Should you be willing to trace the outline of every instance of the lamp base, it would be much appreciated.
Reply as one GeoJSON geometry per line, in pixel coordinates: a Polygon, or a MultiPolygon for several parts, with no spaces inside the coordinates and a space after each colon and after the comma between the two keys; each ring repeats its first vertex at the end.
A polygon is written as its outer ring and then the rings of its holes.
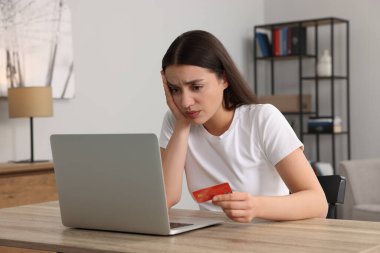
{"type": "Polygon", "coordinates": [[[32,160],[28,159],[26,160],[10,161],[8,162],[13,163],[40,163],[49,162],[49,160],[32,160]]]}

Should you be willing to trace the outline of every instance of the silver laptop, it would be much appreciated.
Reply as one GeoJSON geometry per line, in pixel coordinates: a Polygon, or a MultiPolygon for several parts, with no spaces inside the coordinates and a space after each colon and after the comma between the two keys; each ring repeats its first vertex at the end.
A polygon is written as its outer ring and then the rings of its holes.
{"type": "Polygon", "coordinates": [[[52,135],[50,138],[62,220],[63,225],[69,227],[127,232],[163,235],[172,235],[216,224],[223,222],[219,220],[201,219],[169,220],[158,141],[155,134],[81,134],[77,135],[52,135]]]}

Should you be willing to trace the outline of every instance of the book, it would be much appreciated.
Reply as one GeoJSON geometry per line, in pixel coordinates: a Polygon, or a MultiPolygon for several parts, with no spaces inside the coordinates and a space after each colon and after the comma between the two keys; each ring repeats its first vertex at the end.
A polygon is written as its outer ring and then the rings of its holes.
{"type": "Polygon", "coordinates": [[[262,33],[258,32],[256,34],[256,40],[258,45],[261,52],[261,56],[264,57],[268,57],[272,55],[270,42],[269,41],[268,35],[266,33],[262,33]]]}
{"type": "Polygon", "coordinates": [[[309,133],[332,133],[333,131],[334,122],[332,117],[310,117],[307,122],[308,130],[309,133]]]}
{"type": "Polygon", "coordinates": [[[292,55],[302,55],[306,54],[306,29],[305,27],[301,27],[297,26],[291,28],[291,37],[292,35],[291,44],[291,49],[292,55]]]}
{"type": "Polygon", "coordinates": [[[282,27],[281,30],[281,55],[283,56],[287,55],[287,43],[288,27],[282,27]]]}
{"type": "Polygon", "coordinates": [[[290,27],[287,31],[287,55],[292,55],[291,47],[292,45],[292,30],[290,27]]]}
{"type": "Polygon", "coordinates": [[[273,48],[274,56],[281,56],[281,45],[280,30],[281,29],[277,28],[275,30],[274,28],[273,34],[274,38],[273,39],[273,46],[272,44],[273,48]]]}
{"type": "Polygon", "coordinates": [[[333,119],[332,117],[310,117],[307,122],[308,127],[308,131],[311,133],[341,133],[343,130],[342,123],[342,119],[337,116],[333,119]]]}

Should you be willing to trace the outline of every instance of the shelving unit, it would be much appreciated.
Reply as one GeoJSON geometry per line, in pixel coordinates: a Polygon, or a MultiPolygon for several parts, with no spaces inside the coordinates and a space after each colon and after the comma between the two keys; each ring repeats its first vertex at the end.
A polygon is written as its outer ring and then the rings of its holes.
{"type": "Polygon", "coordinates": [[[349,21],[339,18],[330,17],[326,18],[259,25],[254,27],[254,90],[258,97],[265,95],[278,95],[277,88],[284,84],[279,81],[275,81],[275,74],[277,74],[276,64],[279,62],[289,64],[296,64],[297,70],[292,73],[286,73],[287,76],[292,75],[296,80],[297,85],[293,88],[293,94],[299,95],[299,112],[283,113],[287,118],[295,117],[298,124],[298,129],[296,132],[302,142],[307,138],[315,138],[310,140],[314,148],[306,145],[305,149],[313,149],[314,153],[307,159],[319,161],[324,161],[321,157],[321,149],[325,148],[326,142],[321,143],[321,139],[326,137],[331,139],[331,162],[335,172],[339,162],[336,156],[337,149],[346,148],[344,159],[350,159],[351,155],[350,124],[350,92],[349,88],[350,84],[349,73],[349,21]],[[269,40],[273,42],[275,30],[283,28],[304,27],[306,31],[306,40],[305,45],[306,49],[304,54],[274,56],[274,47],[272,43],[270,56],[260,56],[256,36],[257,32],[263,32],[268,34],[269,40]],[[320,133],[308,133],[306,125],[307,119],[311,117],[332,117],[333,119],[337,116],[343,117],[343,124],[344,128],[342,132],[320,133]],[[317,76],[317,66],[320,46],[321,44],[328,45],[332,57],[332,76],[324,77],[317,76]],[[302,111],[303,97],[306,88],[312,90],[313,98],[312,111],[302,111]],[[343,94],[345,102],[343,115],[338,115],[336,102],[337,96],[343,94]],[[346,147],[337,147],[337,142],[336,138],[343,138],[346,137],[346,147]],[[266,94],[260,94],[258,88],[263,85],[270,88],[269,94],[267,89],[266,94]],[[258,71],[261,62],[269,62],[269,72],[268,65],[261,66],[268,71],[258,71]],[[259,83],[258,77],[264,73],[268,77],[266,81],[259,83]],[[325,113],[320,109],[321,105],[325,105],[329,103],[329,112],[325,113]],[[325,96],[320,96],[320,92],[321,88],[328,91],[330,98],[325,96]],[[337,68],[338,60],[342,59],[339,72],[337,68]],[[331,87],[326,88],[327,84],[331,87]],[[338,34],[337,28],[340,29],[338,34]]]}

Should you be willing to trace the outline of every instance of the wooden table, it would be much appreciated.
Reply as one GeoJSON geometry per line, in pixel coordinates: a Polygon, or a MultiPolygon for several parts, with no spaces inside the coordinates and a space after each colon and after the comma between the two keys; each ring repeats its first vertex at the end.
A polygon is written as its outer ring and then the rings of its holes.
{"type": "Polygon", "coordinates": [[[21,205],[39,203],[58,199],[55,182],[53,164],[52,162],[46,162],[42,163],[0,163],[0,208],[17,206],[21,205]]]}
{"type": "Polygon", "coordinates": [[[336,220],[315,219],[287,222],[279,222],[261,221],[257,223],[243,224],[230,221],[221,213],[190,210],[171,210],[171,216],[190,216],[213,217],[225,219],[226,223],[208,228],[197,230],[174,236],[158,236],[74,229],[64,227],[61,223],[59,208],[57,202],[50,202],[41,204],[2,209],[0,211],[0,245],[56,251],[62,251],[67,253],[84,252],[94,253],[135,252],[213,252],[217,253],[230,252],[335,252],[379,252],[380,246],[380,223],[375,222],[336,220]]]}
{"type": "MultiPolygon", "coordinates": [[[[44,162],[42,163],[0,163],[0,208],[17,206],[44,202],[58,199],[55,182],[53,164],[52,162],[44,162]]],[[[2,247],[0,247],[0,252],[13,253],[37,253],[36,251],[13,249],[2,247]]]]}

